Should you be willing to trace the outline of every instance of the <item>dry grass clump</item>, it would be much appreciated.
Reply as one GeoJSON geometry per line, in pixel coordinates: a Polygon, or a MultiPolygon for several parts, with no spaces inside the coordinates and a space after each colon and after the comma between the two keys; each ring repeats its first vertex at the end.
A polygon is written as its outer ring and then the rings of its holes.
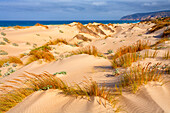
{"type": "Polygon", "coordinates": [[[167,59],[166,60],[170,59],[170,52],[169,51],[165,52],[165,54],[163,55],[163,59],[167,59]]]}
{"type": "MultiPolygon", "coordinates": [[[[14,88],[11,86],[13,88],[13,90],[4,94],[0,94],[0,112],[5,112],[9,110],[9,109],[13,107],[18,103],[22,101],[25,97],[31,94],[36,91],[41,90],[55,89],[59,89],[63,91],[64,94],[75,96],[85,96],[89,98],[87,99],[91,99],[88,97],[92,96],[96,96],[100,97],[108,101],[115,107],[116,101],[112,94],[110,92],[110,90],[109,90],[104,87],[99,87],[97,83],[91,80],[86,80],[81,86],[77,84],[76,84],[73,86],[69,86],[64,82],[60,79],[55,76],[48,73],[45,73],[38,75],[30,73],[26,73],[30,75],[31,76],[25,75],[22,76],[24,77],[28,77],[27,82],[23,82],[19,80],[19,82],[16,78],[16,83],[25,83],[25,87],[27,88],[14,88]]],[[[2,89],[10,86],[4,86],[2,89]]],[[[99,102],[100,104],[101,100],[101,98],[99,102]]],[[[105,102],[105,107],[106,105],[106,101],[105,102]]]]}
{"type": "Polygon", "coordinates": [[[114,56],[114,59],[119,57],[127,53],[132,53],[140,51],[145,49],[149,49],[150,47],[150,42],[148,41],[144,41],[138,40],[138,41],[130,46],[126,46],[119,48],[116,52],[114,56]]]}
{"type": "Polygon", "coordinates": [[[48,51],[36,50],[32,51],[31,50],[30,55],[32,55],[34,56],[38,59],[45,59],[46,61],[50,61],[54,60],[54,57],[52,53],[48,51]]]}
{"type": "Polygon", "coordinates": [[[135,52],[136,53],[128,53],[122,56],[112,60],[112,62],[111,60],[112,66],[113,68],[122,67],[126,68],[127,67],[131,66],[133,62],[135,62],[141,58],[140,54],[135,52]]]}
{"type": "Polygon", "coordinates": [[[33,26],[41,26],[46,28],[46,29],[50,28],[48,26],[38,23],[33,26]]]}
{"type": "Polygon", "coordinates": [[[22,102],[23,99],[33,93],[33,90],[25,88],[21,88],[23,89],[17,89],[7,93],[8,94],[0,94],[0,112],[4,112],[8,111],[8,110],[16,105],[20,102],[22,102]]]}
{"type": "Polygon", "coordinates": [[[6,62],[12,63],[23,64],[23,63],[18,57],[14,56],[10,56],[5,58],[0,59],[0,67],[2,67],[4,63],[8,63],[6,62]]]}
{"type": "Polygon", "coordinates": [[[51,40],[47,43],[45,44],[46,46],[51,45],[56,45],[60,43],[62,43],[68,45],[69,44],[66,40],[61,38],[62,39],[58,39],[51,41],[51,40]]]}
{"type": "Polygon", "coordinates": [[[26,63],[24,64],[27,65],[35,61],[39,60],[36,56],[32,55],[29,55],[29,57],[26,63]]]}
{"type": "Polygon", "coordinates": [[[61,38],[62,39],[58,39],[51,41],[51,40],[44,45],[45,46],[52,45],[56,45],[60,43],[66,44],[67,45],[80,47],[79,46],[77,43],[72,44],[67,41],[66,40],[61,38]]]}
{"type": "Polygon", "coordinates": [[[99,52],[98,52],[97,48],[94,46],[89,46],[85,47],[75,51],[73,51],[70,53],[74,55],[83,54],[87,54],[101,57],[104,56],[99,52]]]}
{"type": "Polygon", "coordinates": [[[46,61],[50,61],[54,60],[54,56],[53,55],[49,50],[51,50],[51,47],[44,45],[46,46],[42,46],[34,49],[30,51],[29,56],[30,56],[26,64],[28,64],[39,59],[45,59],[46,61]]]}
{"type": "Polygon", "coordinates": [[[158,68],[160,65],[160,63],[155,64],[157,65],[151,66],[151,63],[149,63],[145,66],[144,67],[139,64],[136,66],[130,68],[130,72],[127,72],[121,77],[119,85],[121,87],[130,89],[133,93],[137,93],[136,92],[141,85],[146,84],[150,81],[157,81],[159,82],[161,78],[161,73],[162,73],[160,69],[158,68]]]}

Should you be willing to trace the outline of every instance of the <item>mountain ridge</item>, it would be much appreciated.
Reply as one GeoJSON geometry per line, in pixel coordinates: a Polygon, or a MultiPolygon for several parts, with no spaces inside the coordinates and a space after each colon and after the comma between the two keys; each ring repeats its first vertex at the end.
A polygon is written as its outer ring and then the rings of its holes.
{"type": "Polygon", "coordinates": [[[170,17],[170,10],[166,10],[162,11],[153,12],[143,13],[137,13],[129,15],[124,16],[119,20],[149,20],[155,18],[166,17],[170,17]]]}

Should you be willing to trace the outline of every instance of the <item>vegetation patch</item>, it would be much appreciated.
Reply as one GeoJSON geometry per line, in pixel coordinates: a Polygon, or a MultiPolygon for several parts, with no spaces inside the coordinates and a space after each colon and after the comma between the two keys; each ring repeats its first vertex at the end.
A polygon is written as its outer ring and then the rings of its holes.
{"type": "Polygon", "coordinates": [[[1,67],[6,63],[8,62],[11,63],[23,64],[23,63],[18,57],[12,56],[8,56],[10,57],[0,59],[0,67],[1,67]]]}
{"type": "Polygon", "coordinates": [[[20,46],[16,43],[12,43],[13,46],[20,46]]]}
{"type": "Polygon", "coordinates": [[[124,72],[126,73],[122,76],[118,85],[120,89],[122,88],[126,88],[133,92],[134,93],[136,93],[139,88],[139,86],[144,85],[142,84],[146,84],[151,81],[156,81],[160,82],[161,81],[162,71],[160,71],[165,69],[165,67],[160,65],[162,63],[158,63],[152,66],[151,67],[151,63],[149,63],[145,66],[143,66],[139,64],[136,66],[134,66],[130,68],[130,72],[124,72]]]}
{"type": "Polygon", "coordinates": [[[0,55],[8,55],[8,53],[6,51],[2,50],[0,50],[0,55]]]}
{"type": "Polygon", "coordinates": [[[97,49],[95,46],[89,46],[82,48],[78,50],[74,51],[71,52],[72,55],[85,54],[94,55],[95,56],[104,57],[97,49]]]}
{"type": "Polygon", "coordinates": [[[6,45],[6,43],[4,42],[0,42],[0,45],[6,45]]]}
{"type": "Polygon", "coordinates": [[[138,40],[138,41],[130,46],[125,46],[118,49],[113,57],[113,59],[115,59],[127,53],[132,53],[144,50],[145,49],[149,49],[150,47],[150,42],[146,41],[144,41],[138,40]]]}
{"type": "MultiPolygon", "coordinates": [[[[33,93],[33,92],[41,90],[56,89],[62,90],[62,92],[68,95],[77,96],[86,96],[90,101],[90,96],[96,96],[100,97],[99,102],[100,105],[101,103],[101,98],[102,98],[110,102],[114,107],[117,102],[117,101],[107,88],[103,87],[99,87],[97,83],[95,81],[91,80],[85,80],[87,81],[83,82],[83,85],[79,86],[80,85],[76,84],[73,86],[69,86],[63,81],[59,78],[55,77],[55,76],[48,73],[45,73],[38,75],[30,73],[27,73],[31,76],[25,75],[27,74],[23,75],[24,79],[26,77],[27,79],[28,77],[27,82],[23,82],[19,79],[15,79],[15,81],[8,81],[19,85],[25,83],[25,87],[27,88],[15,88],[12,86],[8,85],[4,85],[1,89],[4,89],[8,87],[12,88],[13,90],[4,94],[0,94],[0,112],[5,112],[9,110],[9,109],[13,107],[18,103],[22,101],[25,97],[33,93]]],[[[106,101],[104,105],[106,106],[106,101]]]]}
{"type": "Polygon", "coordinates": [[[60,43],[62,43],[68,45],[69,44],[66,40],[61,38],[62,39],[58,39],[51,41],[51,40],[47,43],[45,44],[46,46],[51,45],[56,45],[60,43]]]}
{"type": "Polygon", "coordinates": [[[128,53],[122,56],[112,60],[112,62],[111,60],[112,66],[113,68],[122,67],[126,68],[127,67],[131,66],[133,62],[134,62],[138,61],[141,57],[141,55],[140,54],[135,52],[136,53],[128,53]]]}
{"type": "Polygon", "coordinates": [[[8,43],[10,43],[10,42],[7,38],[3,38],[4,41],[8,43]]]}
{"type": "Polygon", "coordinates": [[[6,33],[2,32],[1,33],[2,36],[6,36],[6,33]]]}

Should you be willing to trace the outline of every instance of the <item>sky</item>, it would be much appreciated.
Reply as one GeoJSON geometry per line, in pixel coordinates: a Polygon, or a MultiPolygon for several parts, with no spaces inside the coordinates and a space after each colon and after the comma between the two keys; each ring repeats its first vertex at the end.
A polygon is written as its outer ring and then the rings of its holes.
{"type": "Polygon", "coordinates": [[[165,10],[170,10],[170,0],[0,0],[0,20],[117,20],[124,16],[135,13],[151,12],[165,10]]]}

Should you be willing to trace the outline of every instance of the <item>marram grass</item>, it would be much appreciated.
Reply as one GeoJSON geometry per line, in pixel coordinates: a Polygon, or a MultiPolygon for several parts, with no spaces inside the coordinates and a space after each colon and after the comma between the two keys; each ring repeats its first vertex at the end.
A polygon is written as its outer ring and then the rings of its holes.
{"type": "Polygon", "coordinates": [[[161,63],[158,63],[152,66],[151,67],[151,63],[147,63],[149,64],[146,64],[146,66],[143,66],[139,64],[136,66],[134,66],[130,68],[130,72],[125,72],[121,77],[118,85],[119,85],[120,88],[126,88],[133,92],[134,93],[136,93],[141,85],[146,84],[151,81],[156,81],[160,82],[162,78],[162,70],[160,69],[161,65],[161,63]]]}
{"type": "MultiPolygon", "coordinates": [[[[57,89],[62,90],[64,94],[68,95],[77,96],[85,96],[89,99],[90,96],[96,96],[100,97],[99,101],[99,105],[100,103],[102,98],[106,100],[111,103],[114,107],[117,102],[117,101],[114,97],[110,92],[111,91],[103,86],[103,87],[98,86],[98,84],[94,81],[90,79],[91,80],[88,80],[84,81],[82,85],[75,84],[74,86],[70,86],[59,78],[58,78],[54,75],[50,74],[46,72],[42,74],[39,75],[26,72],[28,73],[20,77],[28,78],[27,79],[27,81],[22,81],[19,79],[15,79],[16,82],[8,81],[19,85],[23,83],[24,83],[24,88],[19,88],[11,86],[5,85],[3,85],[0,89],[5,93],[1,94],[0,95],[0,112],[5,112],[7,111],[16,105],[20,102],[26,97],[36,91],[43,90],[53,89],[57,89]],[[10,88],[9,92],[8,89],[8,88],[10,88]]],[[[105,102],[105,107],[106,105],[106,101],[105,102]]]]}

